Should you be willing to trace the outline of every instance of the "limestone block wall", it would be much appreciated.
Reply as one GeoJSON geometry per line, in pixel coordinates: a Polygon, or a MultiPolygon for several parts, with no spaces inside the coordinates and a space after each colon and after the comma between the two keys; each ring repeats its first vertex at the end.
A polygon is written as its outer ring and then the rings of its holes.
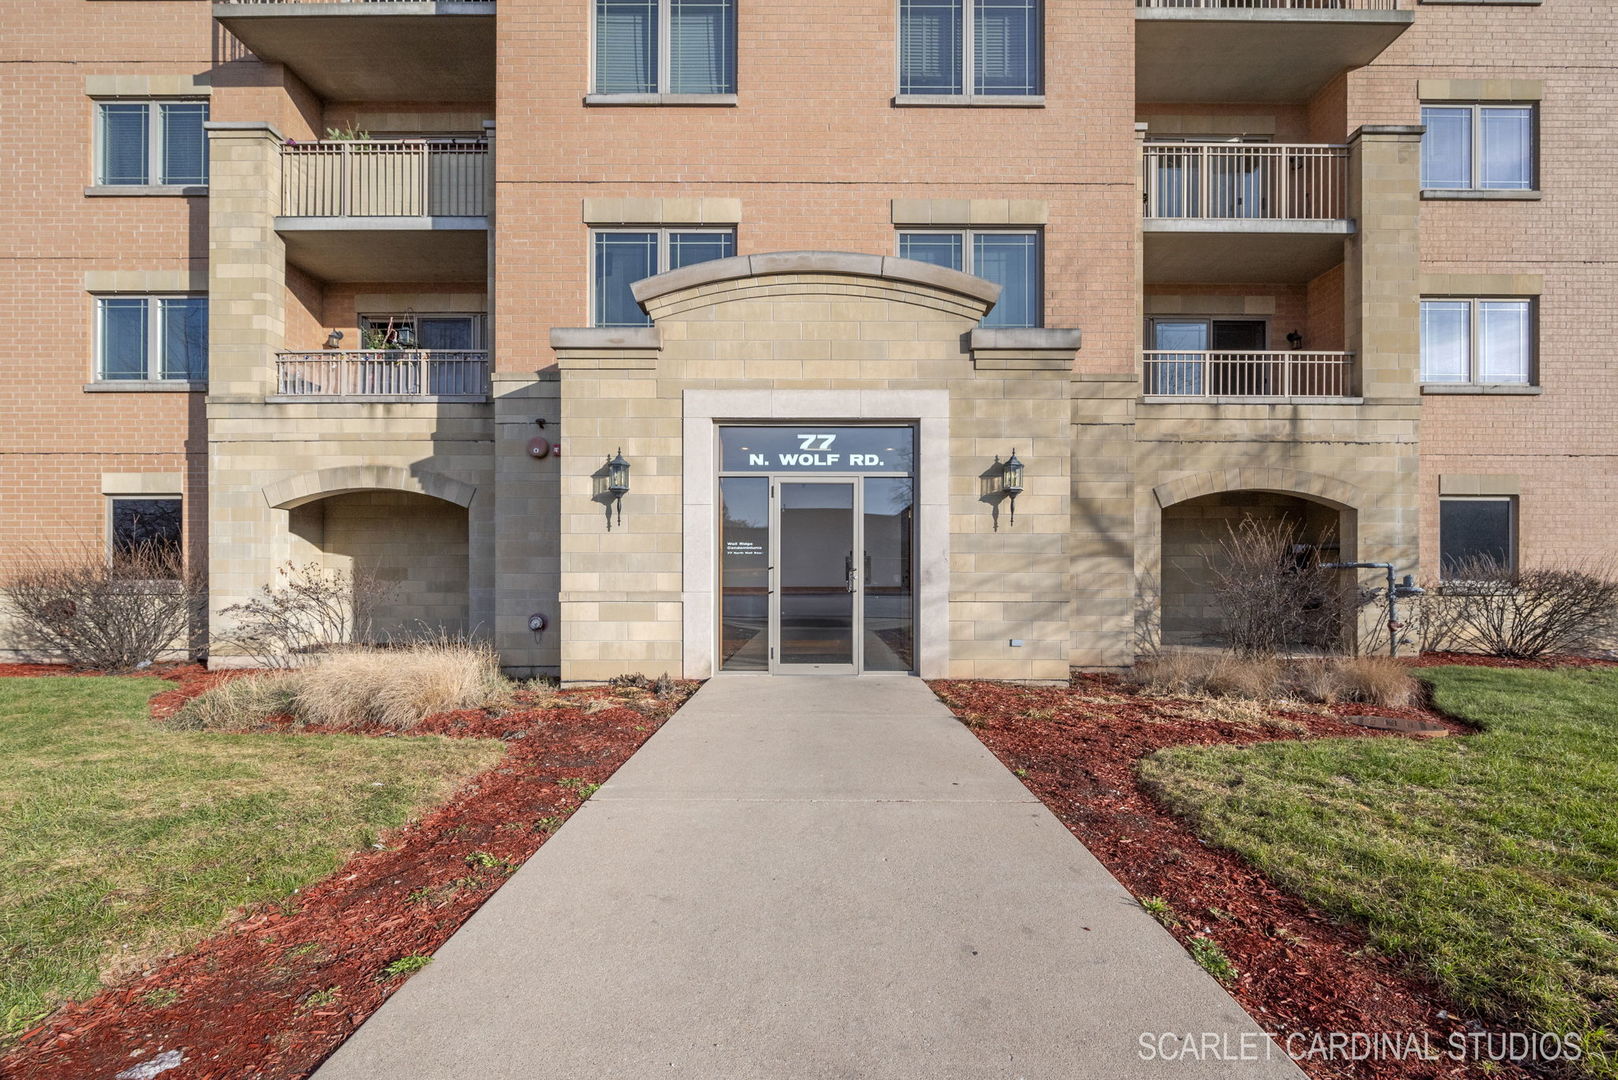
{"type": "MultiPolygon", "coordinates": [[[[495,507],[491,407],[477,404],[405,404],[383,403],[269,404],[246,396],[236,401],[211,401],[209,427],[214,535],[232,538],[211,548],[210,574],[215,636],[229,629],[217,613],[271,581],[276,567],[287,562],[323,562],[354,553],[327,547],[322,533],[298,530],[312,521],[307,506],[362,491],[376,496],[366,514],[396,511],[387,544],[404,543],[428,564],[445,558],[441,522],[419,534],[425,509],[393,499],[396,492],[430,502],[435,513],[464,520],[462,601],[455,607],[447,596],[454,588],[443,570],[422,570],[432,587],[412,590],[426,603],[426,619],[462,620],[463,629],[486,636],[493,624],[495,507]]],[[[403,553],[389,546],[389,559],[403,553]]],[[[338,539],[353,535],[339,527],[338,539]]]]}
{"type": "Polygon", "coordinates": [[[920,471],[947,470],[947,496],[939,512],[922,512],[920,530],[947,529],[932,541],[948,550],[948,658],[939,674],[1001,678],[1064,678],[1069,663],[1070,379],[1072,360],[1008,341],[968,344],[994,287],[955,273],[924,268],[931,280],[885,274],[903,260],[817,253],[751,257],[691,268],[637,285],[656,330],[619,332],[605,348],[606,332],[556,332],[567,451],[562,460],[561,661],[566,678],[601,678],[627,670],[680,671],[687,632],[682,591],[688,577],[683,476],[690,431],[682,415],[688,391],[743,390],[754,398],[726,420],[769,419],[772,393],[810,393],[794,401],[802,416],[855,421],[910,390],[947,394],[949,439],[941,446],[922,445],[920,471]],[[620,448],[633,467],[632,491],[623,501],[623,524],[607,528],[605,504],[596,494],[601,466],[620,448]],[[1026,491],[1017,501],[1015,526],[1006,505],[985,493],[984,474],[1014,449],[1027,464],[1026,491]]]}
{"type": "Polygon", "coordinates": [[[317,549],[322,566],[374,579],[379,592],[372,613],[372,639],[382,641],[442,634],[459,635],[469,630],[467,513],[463,507],[428,496],[403,491],[369,490],[336,495],[288,510],[288,529],[317,549]]]}

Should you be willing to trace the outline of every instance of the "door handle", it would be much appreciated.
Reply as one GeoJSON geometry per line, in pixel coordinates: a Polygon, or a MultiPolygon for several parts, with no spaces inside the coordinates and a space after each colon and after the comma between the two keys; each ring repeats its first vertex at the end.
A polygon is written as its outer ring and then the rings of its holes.
{"type": "Polygon", "coordinates": [[[856,592],[856,579],[857,573],[854,563],[853,554],[851,551],[845,558],[845,570],[847,590],[850,594],[856,592]]]}

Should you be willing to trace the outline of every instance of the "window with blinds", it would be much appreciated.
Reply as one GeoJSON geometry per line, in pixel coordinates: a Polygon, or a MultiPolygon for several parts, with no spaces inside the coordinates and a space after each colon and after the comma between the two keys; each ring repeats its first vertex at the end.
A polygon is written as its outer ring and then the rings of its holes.
{"type": "Polygon", "coordinates": [[[899,233],[899,256],[979,276],[1000,285],[1002,292],[995,306],[980,324],[992,328],[1034,327],[1041,326],[1043,297],[1041,233],[1029,230],[952,230],[905,232],[899,233]]]}
{"type": "Polygon", "coordinates": [[[96,174],[95,183],[102,186],[200,186],[208,183],[208,152],[205,125],[210,112],[207,102],[99,102],[96,174]]]}
{"type": "Polygon", "coordinates": [[[596,0],[595,93],[606,95],[678,94],[683,95],[727,95],[736,93],[735,0],[596,0]]]}
{"type": "Polygon", "coordinates": [[[900,96],[1025,97],[1042,94],[1042,41],[1039,0],[900,0],[900,96]]]}
{"type": "Polygon", "coordinates": [[[208,302],[205,296],[119,296],[97,298],[98,318],[96,377],[100,381],[161,380],[200,381],[206,377],[208,338],[208,302]]]}
{"type": "Polygon", "coordinates": [[[728,229],[673,229],[598,229],[592,235],[592,323],[599,327],[651,325],[651,319],[634,298],[631,287],[635,282],[660,273],[707,261],[729,257],[735,255],[735,231],[728,229]]]}

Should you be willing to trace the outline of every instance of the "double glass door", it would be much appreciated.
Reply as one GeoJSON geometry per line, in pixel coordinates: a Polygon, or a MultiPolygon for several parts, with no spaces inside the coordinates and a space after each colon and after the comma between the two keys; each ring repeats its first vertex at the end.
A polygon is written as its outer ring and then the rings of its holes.
{"type": "Polygon", "coordinates": [[[910,476],[730,476],[721,478],[720,667],[725,672],[823,673],[908,672],[914,669],[913,553],[914,507],[910,476]]]}

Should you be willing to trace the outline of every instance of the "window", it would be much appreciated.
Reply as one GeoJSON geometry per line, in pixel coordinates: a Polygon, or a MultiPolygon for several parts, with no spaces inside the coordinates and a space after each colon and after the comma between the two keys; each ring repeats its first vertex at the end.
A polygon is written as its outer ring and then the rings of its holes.
{"type": "Polygon", "coordinates": [[[134,558],[149,559],[167,576],[178,577],[181,569],[182,551],[182,525],[181,502],[179,498],[120,498],[112,498],[109,543],[111,557],[115,563],[134,558]]]}
{"type": "Polygon", "coordinates": [[[982,322],[982,326],[994,328],[1041,326],[1042,312],[1041,236],[1036,231],[991,231],[955,230],[951,231],[903,232],[899,235],[899,256],[980,276],[1002,286],[1000,300],[982,322]]]}
{"type": "Polygon", "coordinates": [[[1427,383],[1528,384],[1534,380],[1534,322],[1533,301],[1526,299],[1430,299],[1421,301],[1421,380],[1427,383]]]}
{"type": "Polygon", "coordinates": [[[593,234],[593,324],[600,327],[650,325],[651,321],[633,297],[631,286],[635,282],[660,273],[699,263],[732,256],[735,252],[734,230],[700,229],[632,229],[628,230],[596,230],[593,234]]]}
{"type": "Polygon", "coordinates": [[[97,379],[105,381],[144,380],[203,380],[206,376],[208,317],[207,298],[195,296],[147,297],[122,296],[98,298],[97,379]]]}
{"type": "Polygon", "coordinates": [[[899,54],[900,96],[1005,97],[1032,97],[1042,93],[1042,39],[1039,0],[900,0],[899,54]]]}
{"type": "Polygon", "coordinates": [[[1423,106],[1421,119],[1426,128],[1422,146],[1422,188],[1430,190],[1506,190],[1527,191],[1536,190],[1535,109],[1532,105],[1496,105],[1466,104],[1423,106]]]}
{"type": "Polygon", "coordinates": [[[208,102],[103,102],[98,104],[98,128],[95,183],[102,186],[201,185],[208,184],[208,150],[204,124],[210,115],[208,102]]]}
{"type": "Polygon", "coordinates": [[[421,314],[407,312],[402,314],[369,314],[360,316],[361,348],[366,350],[399,349],[462,352],[480,351],[484,349],[484,314],[421,314]]]}
{"type": "Polygon", "coordinates": [[[1480,561],[1487,560],[1506,570],[1514,570],[1516,565],[1515,522],[1517,501],[1511,497],[1441,497],[1440,502],[1440,579],[1454,579],[1475,576],[1480,561]]]}
{"type": "Polygon", "coordinates": [[[736,93],[735,0],[596,0],[595,93],[606,95],[678,94],[683,95],[727,95],[736,93]]]}

